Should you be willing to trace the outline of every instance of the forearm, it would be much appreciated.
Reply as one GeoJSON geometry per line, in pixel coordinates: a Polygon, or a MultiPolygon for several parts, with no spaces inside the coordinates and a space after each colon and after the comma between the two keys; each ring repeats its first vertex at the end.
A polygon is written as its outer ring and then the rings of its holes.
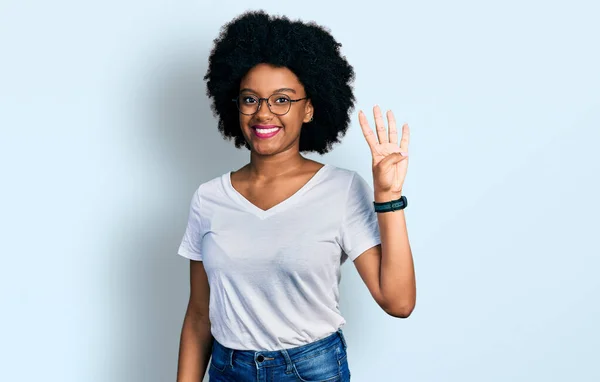
{"type": "MultiPolygon", "coordinates": [[[[380,230],[382,255],[380,266],[380,289],[387,311],[392,315],[402,317],[408,317],[414,308],[416,301],[416,286],[414,266],[407,230],[404,209],[392,212],[378,213],[378,221],[380,230]]],[[[397,199],[401,196],[381,193],[375,193],[375,202],[385,202],[397,199]]]]}
{"type": "Polygon", "coordinates": [[[210,359],[213,341],[211,330],[210,322],[207,317],[205,318],[195,315],[188,310],[185,317],[182,329],[180,341],[177,378],[177,382],[199,382],[203,380],[210,359]]]}

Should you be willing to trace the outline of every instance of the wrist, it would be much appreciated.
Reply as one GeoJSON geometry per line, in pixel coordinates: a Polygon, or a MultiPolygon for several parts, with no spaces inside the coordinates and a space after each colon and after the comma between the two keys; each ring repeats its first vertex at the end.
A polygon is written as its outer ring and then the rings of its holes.
{"type": "Polygon", "coordinates": [[[400,199],[402,195],[402,191],[398,192],[389,192],[391,191],[384,192],[380,192],[376,191],[374,194],[374,201],[377,203],[389,202],[390,201],[400,199]]]}

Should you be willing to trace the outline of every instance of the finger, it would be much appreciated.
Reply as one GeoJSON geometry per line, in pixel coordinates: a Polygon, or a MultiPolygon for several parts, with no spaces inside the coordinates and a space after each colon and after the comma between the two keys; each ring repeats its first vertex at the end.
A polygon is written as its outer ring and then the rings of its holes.
{"type": "Polygon", "coordinates": [[[378,144],[377,139],[368,123],[366,116],[361,110],[359,113],[359,123],[361,127],[364,136],[369,146],[372,153],[374,153],[376,145],[378,144]]]}
{"type": "Polygon", "coordinates": [[[373,109],[374,116],[377,134],[378,139],[380,144],[387,143],[389,142],[382,113],[381,110],[378,105],[375,105],[373,109]]]}
{"type": "Polygon", "coordinates": [[[402,137],[400,143],[400,151],[403,152],[408,152],[410,136],[410,130],[408,124],[405,123],[402,128],[402,137]]]}
{"type": "Polygon", "coordinates": [[[388,110],[387,113],[388,124],[389,136],[389,142],[395,144],[399,143],[398,142],[398,135],[396,125],[396,121],[394,116],[391,110],[388,110]]]}

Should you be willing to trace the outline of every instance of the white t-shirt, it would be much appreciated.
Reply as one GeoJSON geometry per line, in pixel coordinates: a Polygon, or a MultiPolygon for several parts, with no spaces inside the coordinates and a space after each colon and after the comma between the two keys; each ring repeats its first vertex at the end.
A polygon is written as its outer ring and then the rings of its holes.
{"type": "Polygon", "coordinates": [[[267,210],[263,210],[251,203],[232,186],[230,172],[200,185],[192,199],[187,227],[178,254],[190,259],[204,262],[210,288],[209,318],[213,337],[226,347],[241,350],[280,350],[304,345],[328,336],[346,323],[339,310],[340,266],[349,258],[353,261],[366,250],[381,243],[377,218],[373,206],[373,190],[357,172],[325,164],[296,194],[267,210]]]}

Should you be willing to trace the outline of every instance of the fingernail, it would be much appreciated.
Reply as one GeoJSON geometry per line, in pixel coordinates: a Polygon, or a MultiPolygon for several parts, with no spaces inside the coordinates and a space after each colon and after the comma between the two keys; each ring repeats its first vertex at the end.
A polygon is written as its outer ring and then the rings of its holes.
{"type": "Polygon", "coordinates": [[[401,152],[399,153],[403,156],[408,156],[408,152],[401,152]]]}

